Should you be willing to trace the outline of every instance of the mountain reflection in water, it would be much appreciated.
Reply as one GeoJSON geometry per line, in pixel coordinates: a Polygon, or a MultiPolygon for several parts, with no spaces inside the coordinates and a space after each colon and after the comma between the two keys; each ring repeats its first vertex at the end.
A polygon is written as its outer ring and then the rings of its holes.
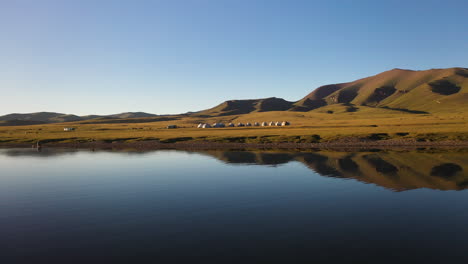
{"type": "MultiPolygon", "coordinates": [[[[293,151],[277,151],[267,150],[259,151],[233,150],[227,151],[221,150],[185,151],[190,153],[201,154],[215,158],[227,164],[276,166],[293,162],[300,162],[316,173],[324,177],[347,178],[354,179],[362,182],[375,184],[396,191],[402,191],[423,188],[439,190],[462,190],[468,188],[468,149],[446,150],[437,149],[419,150],[381,150],[376,149],[352,152],[327,150],[293,151]]],[[[69,149],[45,149],[36,152],[29,149],[4,149],[0,154],[10,156],[30,156],[45,157],[68,155],[73,155],[83,150],[69,149]]],[[[129,155],[145,154],[152,151],[118,150],[129,155]]]]}
{"type": "Polygon", "coordinates": [[[401,191],[422,188],[441,190],[462,190],[468,187],[468,152],[464,150],[454,151],[395,151],[379,150],[352,152],[322,151],[311,152],[283,152],[261,151],[205,151],[199,152],[216,158],[226,163],[233,164],[279,165],[294,161],[300,162],[315,172],[326,177],[349,178],[368,183],[372,183],[396,191],[401,191]]]}
{"type": "Polygon", "coordinates": [[[137,255],[156,263],[347,263],[467,263],[468,235],[466,205],[468,191],[433,191],[438,190],[465,190],[468,185],[468,150],[368,150],[351,152],[326,150],[290,151],[220,151],[191,151],[85,150],[44,148],[40,152],[33,149],[0,149],[0,224],[2,259],[11,258],[3,263],[31,263],[23,260],[33,259],[38,263],[66,263],[72,258],[78,263],[94,263],[96,258],[105,264],[128,258],[131,264],[137,255]],[[51,256],[62,261],[51,261],[51,256]]]}

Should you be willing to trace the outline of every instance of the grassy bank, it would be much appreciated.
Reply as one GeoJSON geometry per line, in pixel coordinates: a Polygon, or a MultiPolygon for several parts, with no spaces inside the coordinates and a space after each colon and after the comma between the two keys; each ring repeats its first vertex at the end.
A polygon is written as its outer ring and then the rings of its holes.
{"type": "Polygon", "coordinates": [[[427,114],[395,113],[389,110],[374,111],[365,109],[355,113],[345,113],[333,114],[318,112],[299,113],[295,112],[266,112],[235,116],[215,117],[190,117],[178,116],[169,121],[165,120],[159,121],[140,119],[139,123],[126,122],[118,123],[106,123],[92,124],[79,122],[25,126],[8,126],[0,127],[0,144],[46,142],[121,142],[154,141],[165,143],[187,142],[250,143],[318,143],[342,141],[378,141],[391,139],[424,142],[451,141],[468,141],[468,117],[463,113],[427,114]],[[199,129],[195,127],[201,122],[249,122],[278,121],[288,120],[293,125],[286,127],[242,127],[199,129]],[[63,127],[75,127],[75,131],[67,132],[63,131],[63,127]],[[166,129],[167,125],[178,125],[178,129],[166,129]]]}

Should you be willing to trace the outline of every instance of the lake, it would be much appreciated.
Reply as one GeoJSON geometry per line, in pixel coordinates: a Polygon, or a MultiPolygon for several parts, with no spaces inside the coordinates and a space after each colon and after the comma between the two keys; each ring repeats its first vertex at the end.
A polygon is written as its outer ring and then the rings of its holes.
{"type": "Polygon", "coordinates": [[[291,263],[320,261],[325,262],[421,263],[425,261],[448,263],[468,261],[468,150],[447,151],[431,149],[406,151],[369,150],[356,152],[321,150],[296,152],[280,151],[180,151],[170,150],[145,152],[131,151],[100,151],[61,149],[0,149],[0,239],[2,258],[9,259],[9,263],[45,259],[85,260],[146,258],[153,263],[191,262],[202,263],[269,263],[276,261],[291,263]]]}

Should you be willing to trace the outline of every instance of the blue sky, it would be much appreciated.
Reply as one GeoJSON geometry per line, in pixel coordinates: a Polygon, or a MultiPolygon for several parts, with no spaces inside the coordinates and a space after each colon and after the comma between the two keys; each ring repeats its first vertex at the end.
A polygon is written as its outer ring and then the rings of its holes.
{"type": "Polygon", "coordinates": [[[78,0],[15,0],[0,2],[0,87],[2,98],[0,113],[50,111],[79,114],[107,114],[131,111],[143,111],[160,114],[201,110],[230,99],[280,97],[293,101],[298,100],[320,85],[350,81],[395,68],[422,70],[431,68],[468,67],[468,1],[375,1],[223,0],[112,1],[78,0]]]}

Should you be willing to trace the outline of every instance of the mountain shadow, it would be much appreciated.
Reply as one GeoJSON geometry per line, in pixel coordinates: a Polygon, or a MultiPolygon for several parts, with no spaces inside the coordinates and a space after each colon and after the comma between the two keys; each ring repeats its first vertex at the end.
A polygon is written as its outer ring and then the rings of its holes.
{"type": "Polygon", "coordinates": [[[396,92],[398,90],[393,86],[381,86],[383,87],[376,88],[374,91],[368,98],[365,102],[367,104],[373,104],[378,103],[381,101],[382,101],[390,96],[396,92]]]}
{"type": "Polygon", "coordinates": [[[446,178],[449,178],[455,176],[457,173],[462,171],[463,170],[462,167],[457,164],[453,163],[445,163],[440,165],[439,165],[432,168],[431,171],[431,175],[434,176],[446,178]]]}
{"type": "Polygon", "coordinates": [[[443,95],[451,95],[457,93],[461,90],[461,87],[460,87],[453,83],[445,79],[440,79],[442,80],[437,80],[429,83],[432,92],[437,93],[443,95]]]}
{"type": "Polygon", "coordinates": [[[378,171],[378,172],[386,174],[394,174],[398,172],[398,168],[383,159],[376,154],[370,154],[372,155],[367,155],[363,157],[378,171]]]}

